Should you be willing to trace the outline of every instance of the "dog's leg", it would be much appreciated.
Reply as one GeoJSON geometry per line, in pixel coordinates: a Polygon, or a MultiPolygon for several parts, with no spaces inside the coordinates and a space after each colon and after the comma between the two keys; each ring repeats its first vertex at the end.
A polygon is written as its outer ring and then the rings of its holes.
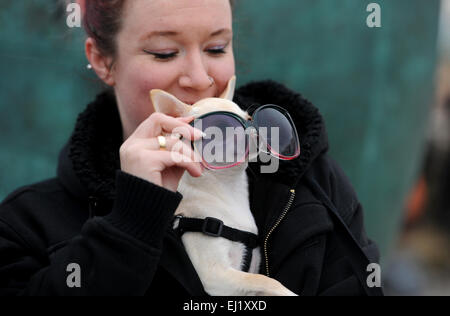
{"type": "Polygon", "coordinates": [[[205,280],[205,290],[208,294],[216,296],[297,296],[297,295],[285,287],[278,281],[260,274],[255,274],[247,273],[230,268],[220,267],[216,267],[205,280]]]}

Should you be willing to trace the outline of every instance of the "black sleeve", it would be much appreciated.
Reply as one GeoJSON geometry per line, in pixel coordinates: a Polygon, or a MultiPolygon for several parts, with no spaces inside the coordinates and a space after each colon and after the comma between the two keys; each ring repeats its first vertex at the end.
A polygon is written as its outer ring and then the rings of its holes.
{"type": "Polygon", "coordinates": [[[364,209],[359,200],[355,190],[349,179],[340,166],[335,161],[330,158],[331,173],[330,174],[330,183],[331,199],[340,215],[352,234],[371,261],[373,263],[378,263],[380,259],[379,251],[377,246],[373,241],[368,238],[365,228],[364,221],[364,209]]]}
{"type": "MultiPolygon", "coordinates": [[[[48,257],[37,250],[30,236],[22,236],[9,224],[0,219],[0,295],[144,295],[151,283],[159,261],[164,235],[172,217],[182,198],[181,194],[170,191],[146,181],[119,171],[116,178],[117,190],[117,197],[111,213],[104,217],[95,217],[86,221],[79,235],[65,242],[48,257]],[[80,287],[69,287],[67,280],[73,270],[65,271],[70,263],[76,263],[80,269],[80,287]]],[[[1,208],[13,207],[9,204],[3,204],[1,208]]]]}
{"type": "Polygon", "coordinates": [[[337,163],[330,159],[329,164],[331,168],[329,177],[328,190],[327,194],[340,217],[363,252],[366,260],[361,256],[357,246],[352,246],[351,237],[347,232],[345,228],[335,221],[335,226],[333,231],[328,235],[326,252],[323,264],[322,287],[320,291],[320,295],[345,296],[374,295],[381,295],[383,291],[375,289],[368,290],[366,279],[369,274],[367,270],[369,264],[379,263],[380,257],[379,251],[377,246],[373,241],[368,238],[364,224],[364,211],[355,191],[349,180],[337,163]]]}
{"type": "Polygon", "coordinates": [[[379,263],[379,254],[378,249],[374,242],[367,238],[363,223],[363,213],[361,205],[358,203],[356,209],[352,212],[353,216],[348,224],[349,229],[362,248],[369,261],[367,262],[356,256],[356,248],[349,250],[349,248],[343,248],[341,238],[337,238],[337,234],[344,234],[344,230],[335,230],[327,236],[327,245],[326,249],[320,288],[318,293],[322,296],[350,296],[383,295],[381,289],[369,289],[366,282],[369,272],[367,272],[368,264],[375,263],[379,263]]]}
{"type": "Polygon", "coordinates": [[[347,220],[347,224],[349,228],[353,235],[360,245],[369,259],[371,263],[380,263],[380,255],[378,247],[375,242],[368,238],[365,228],[364,223],[364,214],[362,205],[358,202],[355,207],[351,214],[352,216],[347,220]]]}

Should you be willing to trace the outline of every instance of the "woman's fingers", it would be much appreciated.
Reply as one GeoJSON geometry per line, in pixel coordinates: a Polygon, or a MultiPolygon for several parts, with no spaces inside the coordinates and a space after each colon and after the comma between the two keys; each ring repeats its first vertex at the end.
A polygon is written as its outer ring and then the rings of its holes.
{"type": "Polygon", "coordinates": [[[175,118],[159,113],[153,113],[150,117],[146,119],[122,145],[120,148],[120,155],[121,169],[125,172],[139,177],[171,190],[177,190],[174,184],[178,184],[183,173],[179,169],[187,170],[191,176],[196,177],[201,176],[203,170],[200,157],[192,150],[190,141],[199,139],[204,136],[201,131],[193,128],[188,122],[192,121],[195,117],[175,118]],[[164,137],[164,147],[162,149],[158,136],[164,137]],[[182,136],[185,141],[179,141],[182,136]],[[167,133],[172,135],[162,136],[167,133]]]}
{"type": "Polygon", "coordinates": [[[176,118],[160,113],[153,113],[143,122],[139,126],[135,131],[132,136],[140,138],[147,138],[156,137],[164,133],[176,133],[180,134],[185,138],[191,140],[197,139],[202,137],[203,133],[187,123],[191,121],[195,118],[193,117],[180,118],[176,118]]]}
{"type": "Polygon", "coordinates": [[[164,169],[176,166],[186,170],[192,177],[198,177],[202,175],[202,168],[200,163],[195,161],[190,157],[179,152],[174,151],[168,152],[166,151],[157,156],[160,161],[160,163],[164,165],[164,169]]]}
{"type": "MultiPolygon", "coordinates": [[[[196,177],[201,176],[203,169],[200,162],[197,162],[193,151],[187,145],[180,142],[173,144],[172,151],[164,150],[155,150],[154,148],[155,144],[149,141],[145,144],[134,144],[123,147],[122,145],[120,154],[121,158],[121,169],[128,173],[145,179],[158,185],[162,185],[161,181],[161,177],[164,171],[174,166],[176,166],[188,171],[191,176],[196,177]]],[[[176,181],[181,180],[178,177],[176,181]]]]}
{"type": "Polygon", "coordinates": [[[141,139],[135,139],[128,147],[129,152],[140,150],[142,149],[154,151],[164,151],[177,152],[189,157],[196,162],[202,162],[201,158],[192,148],[190,142],[183,141],[176,137],[169,135],[165,137],[165,141],[166,145],[165,150],[161,148],[159,143],[158,138],[141,139]]]}
{"type": "Polygon", "coordinates": [[[202,175],[202,169],[201,164],[191,159],[192,158],[181,153],[172,151],[162,151],[155,155],[155,151],[145,150],[141,151],[140,158],[141,161],[149,161],[148,167],[146,170],[146,178],[152,178],[154,174],[158,179],[158,175],[162,175],[163,171],[167,170],[175,166],[185,170],[193,177],[198,177],[202,175]]]}

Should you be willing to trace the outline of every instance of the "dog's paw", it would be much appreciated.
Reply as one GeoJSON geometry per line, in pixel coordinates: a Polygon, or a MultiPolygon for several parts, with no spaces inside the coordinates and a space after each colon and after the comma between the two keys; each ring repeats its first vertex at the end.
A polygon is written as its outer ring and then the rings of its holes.
{"type": "Polygon", "coordinates": [[[280,284],[280,286],[273,288],[269,290],[265,290],[263,293],[259,293],[258,296],[262,295],[263,296],[299,296],[285,287],[280,284]]]}
{"type": "Polygon", "coordinates": [[[280,293],[276,295],[278,296],[300,296],[298,295],[286,288],[285,288],[278,292],[280,293]]]}

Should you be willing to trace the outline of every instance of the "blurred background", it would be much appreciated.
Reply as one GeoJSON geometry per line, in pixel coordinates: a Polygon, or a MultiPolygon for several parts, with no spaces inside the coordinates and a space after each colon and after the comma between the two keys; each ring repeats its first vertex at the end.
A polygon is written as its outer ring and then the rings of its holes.
{"type": "MultiPolygon", "coordinates": [[[[382,0],[374,1],[351,0],[237,0],[234,23],[238,86],[253,80],[274,79],[301,93],[318,107],[325,118],[331,143],[330,153],[340,164],[351,180],[365,209],[365,219],[368,235],[379,244],[382,254],[383,285],[387,295],[450,295],[450,14],[450,0],[382,0]],[[365,22],[369,14],[365,9],[372,1],[381,6],[381,28],[369,28],[365,22]]],[[[55,176],[58,153],[71,134],[77,116],[103,87],[94,74],[86,68],[87,62],[84,53],[84,34],[82,28],[69,28],[66,24],[66,5],[74,1],[52,0],[31,0],[23,1],[1,0],[0,8],[0,201],[20,186],[55,176]]]]}

